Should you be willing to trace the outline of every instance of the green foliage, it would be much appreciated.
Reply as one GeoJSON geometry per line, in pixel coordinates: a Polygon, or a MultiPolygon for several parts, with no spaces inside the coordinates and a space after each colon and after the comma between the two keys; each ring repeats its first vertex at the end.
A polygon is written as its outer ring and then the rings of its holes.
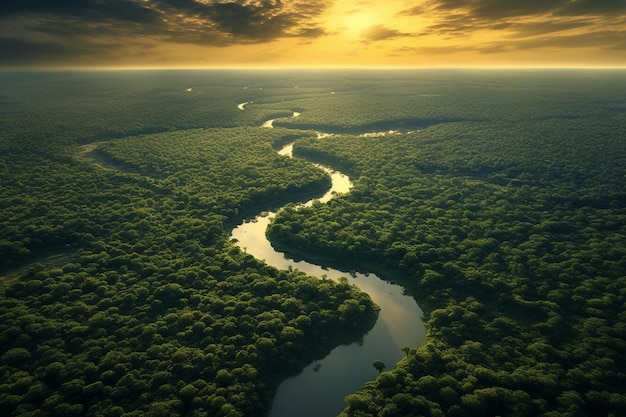
{"type": "Polygon", "coordinates": [[[268,231],[277,245],[382,271],[405,286],[427,312],[428,339],[424,346],[403,349],[407,358],[346,399],[345,415],[460,416],[619,415],[626,406],[625,280],[626,275],[625,108],[624,72],[393,72],[322,73],[170,72],[38,73],[0,73],[0,277],[3,291],[0,297],[0,408],[8,415],[249,416],[266,414],[278,382],[337,345],[362,335],[376,311],[369,298],[344,282],[314,279],[296,271],[278,271],[240,251],[228,239],[228,229],[249,214],[324,190],[329,180],[325,174],[302,161],[276,156],[274,149],[295,139],[295,154],[328,163],[354,176],[352,193],[309,208],[286,208],[268,231]],[[277,118],[274,129],[257,128],[268,118],[277,118]],[[339,134],[319,140],[313,130],[339,134]],[[251,101],[242,112],[236,106],[251,101]]]}
{"type": "MultiPolygon", "coordinates": [[[[391,371],[403,384],[390,387],[383,376],[348,403],[345,415],[377,415],[382,409],[402,415],[561,415],[620,414],[616,403],[590,396],[591,391],[603,391],[622,399],[626,396],[626,349],[622,333],[626,320],[623,312],[626,269],[626,195],[623,188],[626,162],[623,73],[606,72],[591,80],[585,72],[573,72],[559,79],[552,74],[538,73],[520,76],[481,78],[489,88],[468,74],[446,86],[412,84],[399,95],[396,89],[401,80],[379,82],[369,90],[349,94],[362,100],[342,113],[329,105],[322,118],[351,126],[346,132],[372,127],[357,115],[366,107],[367,120],[405,120],[410,113],[417,120],[431,119],[430,127],[388,125],[402,132],[377,135],[337,135],[320,139],[304,138],[295,143],[293,153],[343,169],[353,175],[354,187],[349,195],[308,208],[289,208],[278,215],[268,234],[275,244],[302,254],[309,252],[355,265],[365,265],[402,283],[426,311],[429,332],[426,344],[391,371]],[[417,94],[418,88],[447,96],[426,98],[417,94]]],[[[302,117],[282,123],[298,126],[322,113],[303,113],[302,117]]]]}
{"type": "Polygon", "coordinates": [[[173,73],[149,74],[145,80],[128,73],[25,74],[7,73],[0,80],[3,89],[0,176],[0,318],[0,407],[5,415],[109,415],[113,416],[180,415],[250,416],[266,414],[278,382],[336,346],[360,337],[376,316],[375,305],[353,286],[318,280],[297,271],[278,271],[242,252],[229,240],[228,229],[246,216],[290,200],[321,192],[330,184],[327,174],[307,163],[278,156],[272,147],[308,133],[240,126],[257,125],[275,108],[237,110],[236,103],[248,97],[239,77],[208,81],[201,76],[180,79],[173,73]],[[188,85],[203,93],[187,94],[188,85]]]}
{"type": "Polygon", "coordinates": [[[385,369],[385,365],[382,361],[378,360],[375,360],[373,363],[374,368],[376,368],[379,372],[380,373],[385,369]]]}

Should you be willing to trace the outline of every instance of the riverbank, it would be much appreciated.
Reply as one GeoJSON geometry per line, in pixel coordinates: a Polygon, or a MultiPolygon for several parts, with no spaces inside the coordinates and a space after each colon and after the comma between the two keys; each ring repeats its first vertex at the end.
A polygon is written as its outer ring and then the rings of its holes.
{"type": "MultiPolygon", "coordinates": [[[[296,415],[303,417],[332,417],[340,413],[345,406],[344,397],[362,388],[364,384],[375,379],[379,372],[371,365],[377,360],[394,367],[405,355],[403,348],[420,346],[425,336],[425,326],[417,319],[424,315],[413,297],[408,296],[402,287],[365,270],[366,264],[351,268],[349,273],[329,267],[327,262],[310,262],[294,260],[274,248],[267,238],[267,228],[276,213],[265,213],[257,216],[254,220],[242,223],[232,230],[231,236],[245,252],[280,270],[297,269],[308,275],[354,286],[380,307],[375,323],[366,323],[360,318],[352,324],[356,333],[366,325],[369,329],[361,332],[357,342],[346,343],[332,331],[316,336],[312,344],[317,345],[321,342],[337,343],[329,353],[309,361],[300,361],[301,372],[282,381],[276,391],[269,417],[286,417],[296,415]],[[356,268],[364,273],[356,273],[356,268]]],[[[347,193],[352,185],[348,177],[333,170],[331,175],[332,185],[321,198],[309,201],[303,204],[308,205],[316,200],[325,202],[337,195],[347,193]]],[[[348,310],[355,308],[362,309],[356,304],[350,306],[346,304],[348,310]]],[[[358,304],[362,304],[360,297],[354,297],[358,304]]],[[[331,168],[322,166],[326,171],[331,168]]],[[[304,252],[302,258],[308,258],[304,252]]],[[[290,248],[284,248],[287,253],[290,248]]]]}
{"type": "MultiPolygon", "coordinates": [[[[311,346],[320,347],[331,341],[335,347],[325,355],[312,359],[308,357],[289,366],[300,364],[299,372],[283,380],[276,389],[269,417],[287,417],[295,415],[302,417],[331,417],[339,414],[345,406],[344,397],[362,388],[363,384],[376,378],[379,371],[371,365],[376,361],[395,366],[404,356],[404,348],[419,346],[425,337],[425,326],[415,322],[415,318],[422,317],[423,313],[413,297],[407,296],[404,288],[367,271],[346,273],[339,269],[333,269],[323,263],[312,263],[292,260],[282,252],[275,249],[267,238],[267,228],[276,213],[259,211],[263,212],[251,221],[243,222],[232,229],[231,237],[243,251],[280,270],[298,270],[311,276],[321,277],[322,281],[328,278],[342,285],[351,285],[363,294],[354,298],[355,304],[344,304],[340,310],[344,322],[348,320],[350,331],[338,334],[330,329],[316,336],[311,346]],[[373,302],[377,307],[375,318],[364,310],[373,302]],[[345,343],[345,336],[350,336],[353,331],[360,336],[351,342],[345,343]],[[365,320],[361,317],[364,312],[370,318],[365,320]],[[356,280],[350,282],[348,275],[356,280]],[[364,305],[363,296],[368,296],[364,305]]],[[[331,184],[320,198],[310,195],[310,200],[303,205],[311,205],[315,200],[324,203],[337,195],[347,193],[353,187],[349,177],[335,170],[336,163],[320,164],[299,154],[299,158],[316,165],[330,174],[331,184]]],[[[292,146],[285,146],[277,152],[286,156],[292,156],[292,146]]],[[[273,128],[274,118],[262,123],[261,128],[273,128]]],[[[293,112],[292,119],[301,113],[293,112]]],[[[362,270],[365,265],[361,264],[358,269],[362,270]]],[[[295,202],[291,198],[287,203],[295,202]]]]}
{"type": "Polygon", "coordinates": [[[286,245],[271,239],[267,237],[276,251],[284,253],[285,256],[296,261],[304,261],[337,269],[346,272],[346,276],[350,276],[353,272],[368,273],[374,273],[382,279],[388,282],[402,286],[405,290],[407,294],[414,298],[424,313],[422,321],[426,322],[427,318],[432,310],[436,308],[428,299],[426,296],[420,296],[415,280],[408,278],[408,273],[378,261],[374,261],[363,259],[359,259],[352,262],[348,262],[345,257],[332,257],[315,251],[311,249],[306,250],[298,249],[294,249],[286,245]]]}
{"type": "MultiPolygon", "coordinates": [[[[264,410],[260,410],[259,416],[271,416],[277,394],[282,385],[286,381],[298,376],[308,367],[329,356],[338,347],[362,343],[363,337],[366,334],[374,327],[379,317],[380,309],[376,304],[375,307],[367,316],[366,320],[360,321],[350,330],[326,328],[323,336],[317,338],[308,346],[315,347],[307,355],[291,358],[281,358],[290,363],[288,372],[272,375],[265,379],[267,384],[269,397],[264,410]]],[[[333,381],[328,381],[331,386],[333,381]]]]}
{"type": "MultiPolygon", "coordinates": [[[[266,227],[275,213],[269,213],[238,226],[233,232],[232,236],[247,253],[281,270],[297,269],[311,276],[317,276],[321,280],[338,281],[357,286],[362,293],[368,294],[373,301],[380,306],[380,312],[373,328],[363,333],[358,343],[339,344],[326,356],[308,364],[298,375],[286,379],[280,386],[276,395],[270,416],[275,417],[298,415],[304,417],[331,417],[337,415],[344,406],[344,397],[362,388],[363,384],[376,378],[378,372],[371,364],[376,360],[380,360],[391,367],[405,356],[402,349],[406,346],[419,346],[425,335],[425,328],[417,318],[422,316],[422,312],[413,298],[405,295],[402,287],[381,279],[374,273],[348,273],[306,262],[297,262],[284,256],[283,252],[277,252],[265,237],[266,227]]],[[[320,340],[316,339],[312,344],[318,344],[320,340]]],[[[360,327],[361,323],[354,322],[360,327]]]]}
{"type": "Polygon", "coordinates": [[[297,189],[292,189],[282,190],[273,195],[265,195],[247,206],[240,207],[238,214],[235,218],[229,219],[224,222],[224,228],[226,231],[231,230],[244,222],[248,219],[253,219],[258,212],[268,211],[272,211],[287,204],[292,203],[296,204],[315,198],[323,196],[331,186],[331,177],[327,177],[322,180],[304,187],[297,189]]]}

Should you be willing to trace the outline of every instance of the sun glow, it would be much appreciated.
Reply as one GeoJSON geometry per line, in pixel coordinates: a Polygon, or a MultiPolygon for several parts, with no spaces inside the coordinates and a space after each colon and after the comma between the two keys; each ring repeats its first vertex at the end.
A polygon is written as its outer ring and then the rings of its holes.
{"type": "Polygon", "coordinates": [[[359,11],[351,14],[346,15],[344,19],[344,26],[347,33],[354,36],[358,36],[366,29],[377,24],[378,22],[377,17],[370,12],[363,12],[359,11]]]}
{"type": "Polygon", "coordinates": [[[373,26],[383,24],[387,12],[377,3],[366,1],[355,2],[352,0],[337,0],[325,15],[326,22],[326,26],[332,34],[344,37],[347,40],[358,37],[367,29],[373,26]]]}
{"type": "Polygon", "coordinates": [[[626,65],[625,27],[626,7],[620,2],[606,2],[606,9],[587,7],[577,2],[532,2],[527,6],[486,7],[494,0],[475,0],[455,3],[449,0],[384,0],[329,0],[310,2],[200,0],[183,2],[157,2],[146,0],[119,0],[119,7],[128,6],[128,10],[114,12],[96,7],[93,13],[102,15],[108,23],[78,23],[83,13],[91,16],[89,7],[73,9],[69,15],[64,11],[54,12],[40,2],[29,2],[18,18],[0,17],[0,38],[5,39],[0,56],[0,67],[95,68],[105,67],[144,68],[332,67],[497,66],[567,66],[622,67],[626,65]],[[155,20],[148,24],[140,19],[136,25],[128,25],[138,15],[155,20]],[[40,26],[38,19],[50,15],[50,27],[40,26]],[[207,9],[203,19],[199,20],[198,7],[207,9]],[[139,3],[146,14],[136,13],[139,3]]]}

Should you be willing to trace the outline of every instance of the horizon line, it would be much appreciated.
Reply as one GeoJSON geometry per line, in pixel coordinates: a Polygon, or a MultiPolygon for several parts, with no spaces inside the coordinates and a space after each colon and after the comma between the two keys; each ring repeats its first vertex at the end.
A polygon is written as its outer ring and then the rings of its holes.
{"type": "Polygon", "coordinates": [[[280,71],[284,70],[309,71],[345,70],[362,71],[382,71],[435,70],[626,70],[626,66],[564,66],[516,65],[498,66],[492,66],[313,66],[309,67],[303,66],[217,66],[195,67],[127,67],[65,66],[31,67],[0,67],[0,72],[59,72],[63,71],[86,72],[125,71],[280,71]]]}

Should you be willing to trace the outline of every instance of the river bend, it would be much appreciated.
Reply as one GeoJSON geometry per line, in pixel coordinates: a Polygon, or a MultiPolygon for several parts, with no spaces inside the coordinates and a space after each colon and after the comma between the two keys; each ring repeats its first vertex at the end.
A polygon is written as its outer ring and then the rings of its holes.
{"type": "MultiPolygon", "coordinates": [[[[324,358],[309,364],[299,375],[285,379],[278,388],[270,412],[269,417],[330,417],[338,415],[344,407],[343,397],[359,390],[365,382],[375,379],[378,372],[372,365],[375,360],[382,360],[389,370],[405,355],[401,348],[406,346],[415,347],[421,344],[425,336],[425,327],[422,321],[423,313],[412,297],[405,295],[402,287],[388,282],[371,273],[360,273],[352,271],[344,271],[303,261],[294,261],[272,247],[265,234],[266,228],[277,212],[265,212],[254,218],[236,227],[232,232],[232,236],[242,250],[279,269],[295,268],[314,276],[325,276],[335,280],[343,276],[369,295],[380,308],[379,316],[374,326],[360,341],[336,347],[324,358]]],[[[317,165],[331,174],[332,186],[320,201],[325,202],[337,195],[348,192],[352,185],[347,176],[330,168],[317,165]]],[[[292,144],[278,151],[282,156],[291,157],[292,144]]],[[[273,120],[263,126],[271,129],[273,120]]],[[[312,204],[313,200],[304,204],[312,204]]]]}

